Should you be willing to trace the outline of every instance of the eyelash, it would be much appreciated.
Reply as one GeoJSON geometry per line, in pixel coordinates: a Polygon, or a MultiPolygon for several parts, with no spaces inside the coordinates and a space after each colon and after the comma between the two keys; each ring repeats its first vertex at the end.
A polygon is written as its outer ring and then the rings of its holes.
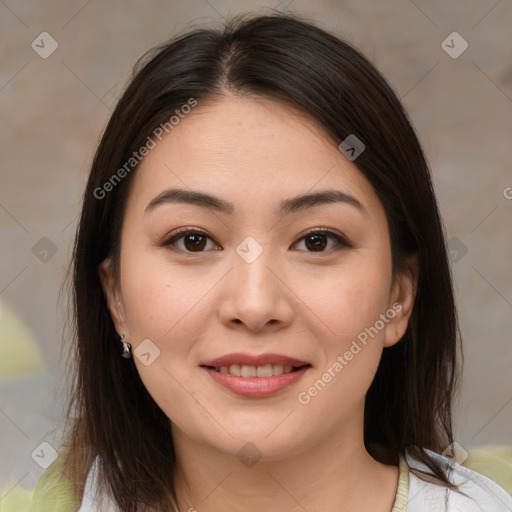
{"type": "MultiPolygon", "coordinates": [[[[333,250],[352,248],[354,246],[350,243],[342,236],[325,228],[315,228],[305,233],[296,243],[312,235],[326,235],[336,241],[338,247],[333,250]]],[[[196,234],[204,236],[214,241],[208,234],[201,230],[187,227],[188,228],[181,228],[173,233],[160,245],[167,247],[174,245],[178,240],[190,234],[196,234]]],[[[320,251],[305,251],[313,254],[317,253],[320,254],[328,252],[333,249],[320,251]]],[[[203,250],[204,251],[182,251],[188,254],[201,253],[208,252],[203,250]]],[[[171,248],[175,251],[180,249],[171,248]]]]}

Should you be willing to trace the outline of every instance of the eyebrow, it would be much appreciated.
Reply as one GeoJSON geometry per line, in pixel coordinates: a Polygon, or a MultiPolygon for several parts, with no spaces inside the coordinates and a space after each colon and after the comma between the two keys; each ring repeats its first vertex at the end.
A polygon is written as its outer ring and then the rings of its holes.
{"type": "MultiPolygon", "coordinates": [[[[168,189],[159,194],[149,202],[145,209],[145,215],[158,206],[164,204],[186,203],[228,214],[232,214],[235,209],[234,204],[222,199],[203,192],[181,189],[168,189]]],[[[366,214],[366,210],[360,201],[348,194],[339,190],[333,189],[307,194],[302,194],[279,202],[278,215],[284,216],[320,205],[334,203],[344,203],[352,206],[366,214]]]]}

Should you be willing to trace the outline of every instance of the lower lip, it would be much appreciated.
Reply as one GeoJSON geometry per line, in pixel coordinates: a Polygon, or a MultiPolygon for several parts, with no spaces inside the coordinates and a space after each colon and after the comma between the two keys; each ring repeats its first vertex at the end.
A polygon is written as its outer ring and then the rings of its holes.
{"type": "Polygon", "coordinates": [[[310,367],[305,366],[295,371],[277,376],[267,377],[239,377],[218,372],[212,368],[203,367],[211,376],[215,381],[238,395],[253,398],[261,398],[271,396],[287,388],[300,380],[310,367]]]}

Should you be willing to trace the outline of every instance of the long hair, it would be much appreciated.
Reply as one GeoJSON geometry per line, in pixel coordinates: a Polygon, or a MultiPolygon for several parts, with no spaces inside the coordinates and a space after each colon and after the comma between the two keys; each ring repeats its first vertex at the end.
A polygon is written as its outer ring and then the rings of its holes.
{"type": "Polygon", "coordinates": [[[457,347],[460,339],[445,238],[426,158],[400,101],[377,69],[350,44],[296,15],[270,14],[232,17],[221,29],[197,28],[151,50],[136,64],[132,77],[107,124],[94,157],[85,192],[73,253],[73,312],[75,320],[75,338],[72,352],[76,362],[68,413],[70,423],[66,470],[78,493],[83,491],[85,478],[94,458],[99,457],[101,480],[122,511],[136,511],[146,506],[163,511],[172,502],[174,490],[170,488],[175,462],[169,419],[150,396],[139,376],[134,363],[120,358],[120,343],[107,307],[97,267],[109,255],[118,274],[120,233],[128,190],[137,166],[130,170],[125,165],[156,129],[192,98],[200,105],[202,100],[219,98],[227,94],[258,95],[287,100],[319,122],[337,145],[353,134],[367,147],[353,163],[371,184],[384,206],[390,231],[393,272],[403,271],[407,255],[417,254],[419,269],[417,291],[408,329],[399,343],[384,350],[380,364],[366,397],[364,419],[364,439],[368,452],[379,462],[398,464],[398,455],[408,450],[414,457],[425,462],[440,483],[453,488],[443,468],[426,453],[425,448],[441,453],[453,441],[451,409],[459,378],[457,347]],[[112,178],[124,165],[123,179],[112,183],[112,178]],[[104,184],[111,180],[107,194],[104,184]]]}

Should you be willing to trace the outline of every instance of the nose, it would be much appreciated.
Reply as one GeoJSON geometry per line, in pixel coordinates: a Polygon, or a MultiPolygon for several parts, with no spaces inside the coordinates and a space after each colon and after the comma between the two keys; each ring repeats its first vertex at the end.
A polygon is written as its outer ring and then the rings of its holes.
{"type": "Polygon", "coordinates": [[[294,294],[290,289],[284,274],[283,266],[279,264],[277,257],[265,248],[261,254],[252,262],[247,261],[236,252],[233,257],[233,267],[224,280],[224,285],[219,313],[222,322],[232,328],[237,326],[255,332],[267,329],[275,331],[289,325],[292,320],[293,314],[292,299],[294,294]]]}

